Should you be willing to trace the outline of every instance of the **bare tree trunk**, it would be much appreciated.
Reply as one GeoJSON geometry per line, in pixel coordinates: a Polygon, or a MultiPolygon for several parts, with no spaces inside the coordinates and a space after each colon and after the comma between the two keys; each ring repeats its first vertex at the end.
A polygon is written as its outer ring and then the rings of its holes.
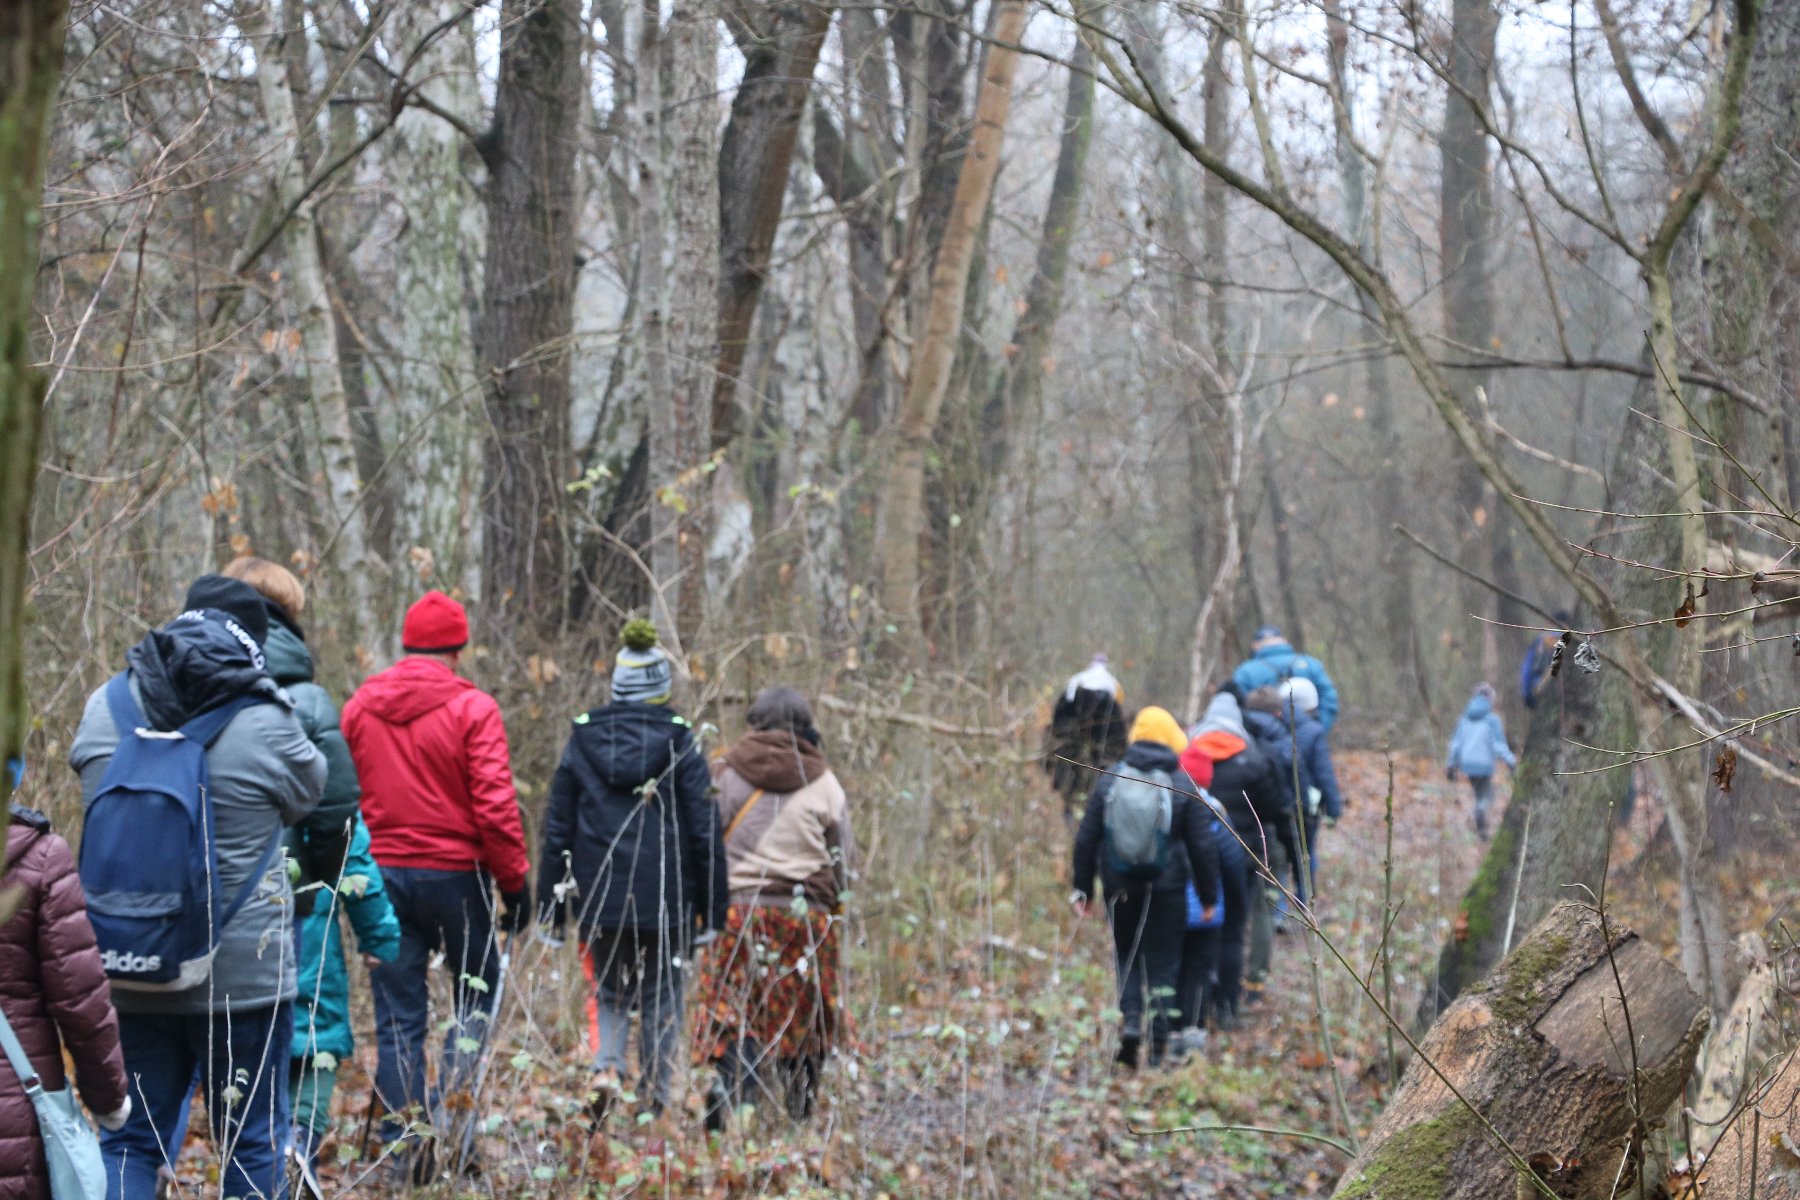
{"type": "Polygon", "coordinates": [[[1636,934],[1586,907],[1564,903],[1545,919],[1479,988],[1459,999],[1422,1039],[1402,1081],[1333,1194],[1340,1200],[1407,1195],[1467,1200],[1550,1195],[1591,1200],[1637,1194],[1647,1124],[1660,1118],[1681,1094],[1710,1021],[1708,1011],[1677,970],[1636,934]]]}
{"type": "MultiPolygon", "coordinates": [[[[1445,115],[1439,142],[1441,157],[1439,242],[1446,335],[1466,358],[1487,354],[1494,334],[1490,247],[1493,236],[1494,208],[1489,145],[1482,121],[1490,92],[1498,17],[1492,0],[1452,0],[1445,115]]],[[[1485,480],[1473,463],[1463,462],[1457,471],[1459,540],[1465,562],[1494,539],[1495,506],[1485,480]]],[[[1447,372],[1458,403],[1471,416],[1477,415],[1490,374],[1479,366],[1447,372]]],[[[1483,674],[1491,678],[1497,671],[1496,647],[1487,627],[1474,625],[1465,618],[1465,628],[1474,635],[1483,674]]],[[[1487,614],[1494,608],[1489,591],[1476,583],[1464,582],[1463,597],[1466,614],[1487,614]]]]}
{"type": "MultiPolygon", "coordinates": [[[[397,301],[406,319],[399,325],[399,353],[392,367],[394,421],[409,451],[398,479],[400,494],[396,530],[403,553],[416,546],[429,555],[430,574],[435,585],[481,591],[473,500],[480,485],[481,386],[476,370],[471,296],[476,291],[486,235],[479,198],[465,165],[475,152],[462,133],[442,117],[415,107],[401,114],[388,138],[394,169],[385,174],[406,219],[397,239],[397,301]]],[[[473,129],[484,123],[473,31],[466,19],[432,43],[412,68],[423,98],[473,129]]],[[[405,62],[430,32],[469,9],[469,0],[427,0],[396,7],[389,28],[389,57],[405,62]]]]}
{"type": "Polygon", "coordinates": [[[969,273],[981,224],[997,171],[1018,57],[1016,46],[1028,15],[1024,0],[1000,0],[972,134],[933,267],[928,318],[916,345],[882,497],[879,542],[882,571],[882,602],[889,616],[900,628],[900,642],[916,663],[924,660],[919,589],[919,538],[924,526],[924,461],[942,405],[961,332],[969,273]]]}
{"type": "MultiPolygon", "coordinates": [[[[1363,370],[1370,429],[1379,455],[1374,480],[1380,551],[1381,620],[1386,632],[1388,661],[1412,674],[1426,712],[1434,711],[1420,649],[1411,564],[1393,527],[1405,520],[1411,507],[1400,447],[1399,397],[1394,387],[1387,353],[1369,354],[1363,370]]],[[[1351,72],[1348,61],[1350,27],[1343,17],[1341,0],[1324,0],[1328,39],[1328,64],[1333,88],[1335,144],[1343,203],[1345,233],[1371,262],[1382,261],[1382,249],[1377,243],[1377,222],[1371,208],[1365,159],[1356,143],[1351,72]]],[[[1382,323],[1371,298],[1359,290],[1357,299],[1364,324],[1371,332],[1382,333],[1382,323]]],[[[1373,202],[1378,210],[1382,202],[1378,194],[1373,202]]]]}
{"type": "Polygon", "coordinates": [[[48,121],[62,69],[68,10],[62,0],[34,0],[0,6],[0,289],[5,293],[0,305],[0,775],[9,794],[13,785],[5,769],[16,759],[22,761],[30,725],[30,707],[26,696],[23,641],[31,517],[47,379],[36,366],[32,349],[41,201],[49,138],[48,121]]]}
{"type": "Polygon", "coordinates": [[[543,633],[559,628],[567,608],[569,575],[565,520],[570,469],[571,349],[576,258],[576,163],[580,154],[583,26],[579,0],[504,0],[501,13],[501,54],[491,143],[486,149],[490,174],[487,195],[487,256],[477,350],[486,378],[486,407],[493,431],[486,458],[483,545],[484,598],[493,628],[543,633]]]}
{"type": "Polygon", "coordinates": [[[319,430],[321,468],[324,472],[334,527],[326,531],[327,558],[337,566],[333,576],[347,584],[349,642],[374,631],[373,582],[384,566],[370,557],[364,489],[348,396],[344,383],[335,321],[321,255],[316,214],[317,196],[300,199],[306,173],[301,156],[301,133],[288,80],[286,56],[304,50],[303,40],[296,47],[288,39],[304,39],[303,30],[276,30],[268,3],[241,6],[237,21],[255,48],[258,93],[265,121],[276,144],[274,174],[276,202],[292,212],[281,232],[298,325],[312,416],[319,430]]]}
{"type": "MultiPolygon", "coordinates": [[[[666,104],[674,240],[669,252],[673,267],[668,308],[669,373],[672,391],[666,397],[673,421],[675,476],[652,479],[653,486],[664,490],[675,511],[677,576],[671,598],[683,645],[697,633],[704,614],[706,556],[714,475],[703,469],[709,448],[710,402],[716,391],[716,364],[720,357],[720,258],[713,248],[720,244],[722,171],[717,95],[719,36],[717,17],[710,3],[682,0],[673,7],[666,34],[669,53],[666,104]]],[[[652,394],[652,405],[665,400],[652,394]]]]}
{"type": "Polygon", "coordinates": [[[710,444],[714,450],[729,444],[738,430],[738,381],[786,195],[789,172],[801,120],[832,13],[830,5],[782,0],[770,4],[733,0],[729,14],[733,34],[745,57],[745,68],[716,159],[721,270],[718,285],[718,355],[714,373],[710,444]]]}

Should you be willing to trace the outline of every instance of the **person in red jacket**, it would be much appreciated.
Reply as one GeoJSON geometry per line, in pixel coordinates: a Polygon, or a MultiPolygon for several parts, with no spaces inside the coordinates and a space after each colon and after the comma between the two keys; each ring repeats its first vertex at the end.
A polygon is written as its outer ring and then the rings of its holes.
{"type": "MultiPolygon", "coordinates": [[[[64,1050],[73,1063],[82,1099],[108,1131],[123,1127],[131,1108],[118,1024],[70,847],[38,812],[12,805],[7,826],[3,878],[13,912],[0,923],[0,1008],[46,1092],[65,1089],[64,1050]]],[[[50,1181],[36,1112],[23,1084],[4,1057],[0,1055],[0,1200],[50,1200],[50,1181]]]]}
{"type": "MultiPolygon", "coordinates": [[[[496,931],[517,932],[529,919],[527,850],[510,770],[506,732],[495,700],[455,672],[470,636],[463,606],[433,590],[408,609],[401,634],[406,657],[364,683],[343,708],[342,723],[362,788],[362,814],[401,929],[398,957],[370,970],[378,1044],[377,1092],[384,1109],[383,1140],[394,1141],[415,1121],[432,1119],[438,1107],[426,1088],[429,960],[442,952],[451,977],[456,1010],[437,1081],[439,1097],[467,1087],[486,1034],[500,965],[496,931]],[[498,913],[491,895],[496,887],[501,895],[498,913]]],[[[412,1165],[420,1181],[430,1169],[421,1159],[412,1165]]]]}

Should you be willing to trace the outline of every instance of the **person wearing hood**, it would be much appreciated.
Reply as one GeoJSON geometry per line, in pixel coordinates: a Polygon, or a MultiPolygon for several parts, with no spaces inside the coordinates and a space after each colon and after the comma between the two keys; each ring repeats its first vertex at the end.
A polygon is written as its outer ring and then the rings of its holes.
{"type": "Polygon", "coordinates": [[[1318,838],[1322,819],[1334,825],[1342,815],[1343,803],[1326,732],[1316,717],[1318,693],[1310,681],[1295,677],[1273,688],[1259,689],[1246,699],[1243,715],[1247,726],[1275,761],[1277,778],[1285,796],[1291,797],[1301,815],[1302,847],[1308,866],[1304,887],[1310,893],[1316,889],[1318,838]]]}
{"type": "Polygon", "coordinates": [[[671,708],[673,674],[650,621],[628,621],[613,671],[611,702],[576,717],[566,749],[553,777],[543,833],[538,898],[540,916],[559,937],[572,914],[584,948],[584,965],[597,1002],[589,1009],[594,1068],[588,1103],[595,1120],[603,1120],[624,1088],[633,1008],[641,1015],[639,1066],[652,1112],[667,1108],[680,1045],[684,960],[697,940],[709,940],[727,921],[728,881],[717,810],[710,800],[712,777],[690,722],[671,708]]]}
{"type": "Polygon", "coordinates": [[[1205,803],[1201,789],[1181,766],[1180,756],[1189,741],[1168,710],[1149,705],[1134,718],[1124,758],[1095,782],[1074,842],[1072,903],[1081,917],[1091,912],[1096,875],[1103,884],[1118,973],[1121,1039],[1116,1061],[1129,1069],[1137,1066],[1144,1036],[1146,992],[1150,1001],[1148,1063],[1159,1065],[1170,1047],[1187,921],[1187,890],[1190,880],[1203,904],[1203,919],[1211,920],[1220,888],[1219,855],[1213,828],[1213,810],[1205,803]],[[1128,870],[1117,859],[1109,814],[1113,793],[1128,779],[1136,785],[1163,781],[1168,816],[1159,868],[1128,870]]]}
{"type": "MultiPolygon", "coordinates": [[[[12,895],[10,915],[0,922],[0,1013],[46,1093],[61,1093],[68,1085],[64,1056],[73,1064],[81,1098],[104,1129],[118,1130],[129,1116],[131,1102],[114,1007],[71,849],[41,813],[13,804],[6,829],[3,878],[12,895]]],[[[52,1200],[49,1171],[37,1111],[17,1071],[0,1066],[0,1200],[52,1200]]]]}
{"type": "MultiPolygon", "coordinates": [[[[183,1145],[193,1088],[201,1085],[215,1142],[224,1152],[220,1190],[228,1196],[280,1195],[286,1178],[282,1156],[289,1134],[285,1055],[267,1050],[290,1040],[298,975],[292,950],[292,892],[286,868],[268,849],[317,806],[327,777],[324,757],[308,738],[287,696],[266,673],[267,609],[260,594],[240,581],[207,574],[190,586],[180,617],[147,635],[127,653],[127,681],[132,699],[151,730],[174,731],[196,716],[249,695],[259,700],[239,710],[205,750],[220,892],[238,894],[266,862],[263,877],[221,931],[208,979],[186,990],[138,990],[119,983],[112,988],[127,1075],[133,1080],[133,1110],[120,1130],[101,1133],[110,1200],[150,1200],[157,1188],[157,1173],[183,1145]]],[[[121,736],[103,686],[90,696],[68,758],[80,776],[85,805],[97,796],[121,736]]]]}
{"type": "MultiPolygon", "coordinates": [[[[382,1140],[398,1141],[419,1114],[437,1115],[436,1098],[466,1088],[487,1035],[500,961],[497,932],[518,932],[530,919],[528,854],[510,769],[506,731],[496,700],[456,673],[470,630],[463,605],[434,590],[408,608],[402,630],[403,659],[365,682],[345,705],[342,723],[363,793],[362,808],[374,856],[401,931],[396,958],[370,969],[378,1051],[375,1086],[383,1112],[382,1140]],[[434,1097],[426,1089],[430,962],[440,953],[449,969],[454,1002],[434,1097]]],[[[391,1160],[422,1182],[431,1172],[429,1158],[402,1154],[391,1160]]]]}
{"type": "Polygon", "coordinates": [[[840,930],[856,857],[846,793],[826,760],[809,705],[796,689],[778,685],[761,691],[749,706],[748,731],[714,765],[719,819],[723,827],[731,903],[721,935],[702,959],[696,1039],[697,1059],[716,1065],[720,1078],[708,1105],[709,1125],[719,1127],[726,1109],[754,1100],[759,1091],[774,1090],[796,1120],[809,1117],[823,1061],[844,1035],[845,1018],[838,996],[840,930]]]}
{"type": "Polygon", "coordinates": [[[1446,758],[1446,778],[1453,782],[1460,772],[1468,780],[1474,799],[1473,823],[1476,833],[1484,842],[1489,837],[1488,814],[1493,799],[1492,780],[1498,760],[1515,769],[1518,761],[1509,747],[1501,716],[1494,710],[1495,691],[1490,683],[1478,684],[1452,736],[1446,758]]]}
{"type": "Polygon", "coordinates": [[[1233,680],[1242,696],[1247,696],[1260,688],[1277,685],[1288,678],[1303,678],[1314,684],[1319,696],[1317,718],[1328,732],[1335,723],[1339,710],[1339,696],[1328,671],[1318,659],[1298,652],[1286,639],[1278,627],[1264,624],[1254,632],[1252,657],[1235,669],[1233,680]]]}
{"type": "Polygon", "coordinates": [[[268,633],[263,647],[268,675],[285,690],[308,737],[326,758],[327,778],[321,802],[304,821],[289,831],[287,851],[290,862],[296,866],[294,916],[301,919],[311,911],[318,893],[333,886],[349,851],[351,823],[358,818],[360,791],[355,766],[340,727],[337,705],[315,679],[314,661],[299,620],[307,597],[299,578],[279,564],[251,556],[240,556],[226,565],[220,574],[253,587],[264,598],[268,633]]]}
{"type": "Polygon", "coordinates": [[[1045,738],[1043,767],[1062,802],[1065,823],[1073,827],[1093,769],[1118,760],[1126,746],[1122,686],[1110,671],[1106,654],[1096,654],[1088,667],[1072,676],[1055,700],[1045,738]]]}
{"type": "Polygon", "coordinates": [[[1269,950],[1259,957],[1253,952],[1257,921],[1272,921],[1265,893],[1273,880],[1291,874],[1291,864],[1300,860],[1292,805],[1279,784],[1273,762],[1246,728],[1240,703],[1231,684],[1214,695],[1201,722],[1192,730],[1188,756],[1210,760],[1213,772],[1210,790],[1223,806],[1232,837],[1244,848],[1251,873],[1248,902],[1237,916],[1227,910],[1227,922],[1220,935],[1214,972],[1215,982],[1209,995],[1212,1019],[1219,1028],[1230,1029],[1236,1025],[1247,967],[1252,996],[1259,994],[1268,970],[1269,950]],[[1252,931],[1252,954],[1247,964],[1244,944],[1246,928],[1252,931]]]}
{"type": "Polygon", "coordinates": [[[279,564],[248,556],[232,560],[221,573],[253,586],[265,599],[270,623],[265,649],[269,674],[288,692],[308,737],[327,759],[327,779],[321,804],[305,822],[289,831],[290,874],[296,890],[295,916],[299,919],[299,990],[290,1058],[290,1088],[294,1127],[301,1154],[315,1163],[331,1125],[330,1110],[338,1063],[353,1055],[348,972],[338,918],[347,913],[368,967],[396,958],[401,933],[359,812],[360,786],[334,703],[314,679],[314,665],[299,619],[307,599],[299,579],[279,564]]]}

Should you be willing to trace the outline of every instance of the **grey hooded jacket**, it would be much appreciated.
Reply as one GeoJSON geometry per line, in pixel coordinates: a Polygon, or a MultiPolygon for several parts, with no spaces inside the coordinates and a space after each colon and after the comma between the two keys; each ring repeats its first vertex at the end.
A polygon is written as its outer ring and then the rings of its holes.
{"type": "MultiPolygon", "coordinates": [[[[234,717],[207,752],[221,892],[233,897],[283,828],[304,819],[318,803],[327,777],[325,758],[308,738],[287,696],[264,673],[260,654],[233,653],[204,622],[177,622],[148,636],[130,655],[133,694],[157,728],[177,728],[185,716],[167,697],[189,697],[199,701],[186,716],[211,706],[227,690],[264,692],[273,702],[251,705],[234,717]],[[153,679],[152,701],[146,706],[143,678],[153,679]]],[[[257,889],[223,931],[209,982],[185,992],[147,992],[113,988],[114,1005],[123,1013],[198,1014],[266,1008],[297,994],[291,887],[283,859],[279,855],[257,889]]],[[[85,806],[97,793],[120,737],[101,688],[90,695],[70,752],[70,765],[80,774],[85,806]]]]}

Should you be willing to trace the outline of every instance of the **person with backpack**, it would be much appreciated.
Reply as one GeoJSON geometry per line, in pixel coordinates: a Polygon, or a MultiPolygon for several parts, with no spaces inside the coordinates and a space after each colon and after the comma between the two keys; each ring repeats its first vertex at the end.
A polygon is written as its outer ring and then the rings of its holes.
{"type": "Polygon", "coordinates": [[[1339,710],[1338,692],[1326,668],[1318,659],[1299,653],[1286,639],[1279,628],[1273,625],[1263,625],[1254,632],[1252,657],[1236,668],[1233,678],[1240,696],[1247,696],[1260,688],[1277,685],[1289,678],[1304,678],[1314,685],[1320,696],[1317,719],[1328,732],[1335,724],[1339,710]]]}
{"type": "Polygon", "coordinates": [[[114,1009],[70,848],[42,814],[15,804],[9,806],[3,882],[11,890],[10,913],[0,924],[0,1024],[26,1061],[24,1075],[11,1063],[12,1053],[0,1055],[0,1200],[51,1200],[51,1177],[38,1113],[23,1081],[34,1076],[45,1093],[70,1099],[63,1055],[73,1062],[81,1097],[104,1131],[116,1131],[124,1125],[132,1106],[114,1009]]]}
{"type": "MultiPolygon", "coordinates": [[[[1247,727],[1271,757],[1284,797],[1290,797],[1299,815],[1299,828],[1305,832],[1300,845],[1307,867],[1303,887],[1308,894],[1316,889],[1317,843],[1322,818],[1334,824],[1342,814],[1342,799],[1326,732],[1315,716],[1317,693],[1310,681],[1295,677],[1275,687],[1259,689],[1246,699],[1243,715],[1247,727]]],[[[1285,912],[1285,896],[1280,911],[1285,912]]]]}
{"type": "MultiPolygon", "coordinates": [[[[385,1143],[401,1142],[412,1123],[441,1118],[439,1098],[469,1087],[485,1047],[502,961],[498,932],[517,933],[530,922],[529,859],[512,778],[506,732],[496,700],[456,672],[471,633],[464,607],[441,592],[429,591],[408,609],[401,629],[404,658],[365,682],[345,705],[342,722],[363,793],[362,808],[375,860],[401,931],[398,955],[370,970],[378,1053],[375,1088],[383,1116],[379,1135],[385,1143]],[[439,954],[450,973],[453,1013],[441,1026],[446,1036],[435,1091],[426,1090],[430,965],[439,954]]],[[[390,1172],[424,1183],[434,1172],[429,1148],[409,1144],[389,1155],[390,1172]]]]}
{"type": "Polygon", "coordinates": [[[640,1013],[640,1069],[649,1112],[662,1112],[670,1103],[674,1071],[679,1063],[683,989],[682,963],[697,942],[709,940],[726,925],[729,885],[717,809],[711,801],[712,775],[690,722],[672,709],[673,674],[653,624],[641,619],[626,623],[612,673],[611,702],[577,716],[553,781],[543,831],[538,899],[540,917],[558,937],[572,915],[584,946],[584,966],[597,1002],[590,1010],[590,1044],[596,1052],[588,1102],[596,1122],[603,1121],[624,1089],[633,1009],[640,1013]]]}
{"type": "Polygon", "coordinates": [[[286,691],[308,737],[326,758],[327,776],[323,798],[311,814],[289,832],[286,848],[295,895],[294,916],[300,920],[311,912],[318,894],[332,890],[349,852],[351,823],[358,818],[360,789],[348,746],[341,732],[337,708],[328,693],[315,680],[314,661],[299,620],[306,603],[306,591],[296,576],[281,565],[251,556],[240,556],[226,565],[220,574],[247,584],[263,596],[268,617],[268,634],[264,649],[268,674],[286,691]]]}
{"type": "Polygon", "coordinates": [[[325,784],[326,765],[284,694],[265,671],[266,608],[259,593],[240,581],[208,574],[190,586],[181,616],[147,635],[127,653],[127,670],[91,694],[68,757],[81,779],[86,814],[78,867],[117,1012],[126,1071],[133,1081],[134,1105],[121,1129],[102,1133],[108,1200],[152,1200],[160,1167],[171,1164],[184,1142],[191,1095],[198,1083],[220,1155],[222,1195],[279,1197],[284,1187],[289,1118],[284,1051],[291,1038],[297,981],[289,878],[281,857],[285,829],[313,812],[325,784]]]}
{"type": "Polygon", "coordinates": [[[1106,654],[1096,654],[1088,667],[1070,678],[1054,702],[1050,724],[1046,731],[1043,765],[1054,789],[1062,799],[1065,823],[1073,827],[1079,805],[1088,790],[1093,767],[1117,761],[1126,747],[1126,729],[1122,706],[1123,688],[1110,671],[1106,654]]]}
{"type": "Polygon", "coordinates": [[[856,851],[846,795],[825,757],[810,706],[796,689],[777,685],[757,694],[747,712],[748,731],[716,762],[718,820],[723,824],[731,903],[720,938],[702,957],[696,1037],[697,1059],[715,1065],[719,1078],[708,1104],[709,1126],[722,1127],[725,1112],[767,1091],[785,1100],[789,1115],[801,1121],[810,1115],[823,1062],[844,1034],[846,1019],[838,996],[840,934],[856,851]]]}
{"type": "Polygon", "coordinates": [[[368,967],[393,960],[399,950],[399,927],[369,848],[369,836],[359,813],[360,786],[334,703],[314,679],[314,666],[299,620],[307,599],[300,580],[279,564],[248,556],[232,560],[221,574],[252,585],[264,598],[270,623],[265,648],[268,673],[288,692],[307,736],[326,758],[327,779],[321,804],[307,820],[289,831],[288,851],[299,929],[298,990],[289,1079],[296,1146],[304,1159],[314,1162],[328,1130],[337,1063],[352,1055],[348,972],[339,931],[339,913],[347,913],[368,967]]]}
{"type": "Polygon", "coordinates": [[[1153,1067],[1163,1062],[1171,1045],[1187,921],[1187,890],[1190,880],[1202,902],[1202,920],[1213,917],[1220,886],[1219,855],[1212,828],[1212,811],[1201,797],[1201,789],[1181,766],[1179,756],[1189,742],[1168,710],[1151,705],[1140,711],[1131,725],[1125,756],[1095,782],[1074,842],[1072,903],[1079,917],[1091,913],[1096,875],[1103,884],[1118,976],[1121,1035],[1116,1061],[1128,1069],[1137,1068],[1146,1031],[1149,1038],[1148,1061],[1153,1067]]]}
{"type": "Polygon", "coordinates": [[[1216,983],[1209,996],[1214,1026],[1226,1030],[1236,1028],[1248,969],[1250,998],[1259,997],[1268,969],[1268,954],[1246,961],[1245,934],[1267,903],[1264,892],[1272,880],[1283,877],[1299,859],[1293,812],[1284,797],[1270,759],[1246,729],[1234,685],[1227,685],[1213,697],[1201,722],[1191,732],[1190,756],[1203,756],[1212,763],[1211,794],[1222,804],[1230,829],[1225,833],[1244,849],[1250,875],[1247,902],[1239,917],[1227,910],[1227,925],[1221,930],[1214,973],[1216,983]]]}
{"type": "Polygon", "coordinates": [[[1482,682],[1477,685],[1453,733],[1446,758],[1446,779],[1454,783],[1459,772],[1468,780],[1474,800],[1473,822],[1476,835],[1485,842],[1489,837],[1488,814],[1493,798],[1492,781],[1497,760],[1516,770],[1517,760],[1508,743],[1502,719],[1494,709],[1495,690],[1490,683],[1482,682]]]}

